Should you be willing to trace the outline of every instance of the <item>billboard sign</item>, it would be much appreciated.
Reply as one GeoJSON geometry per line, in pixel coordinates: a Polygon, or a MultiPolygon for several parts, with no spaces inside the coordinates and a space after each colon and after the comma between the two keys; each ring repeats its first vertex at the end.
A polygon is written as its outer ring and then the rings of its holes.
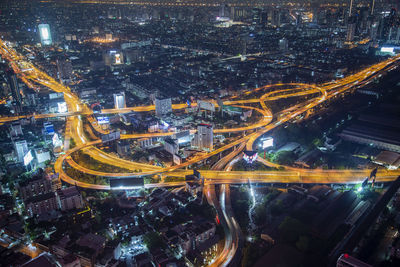
{"type": "Polygon", "coordinates": [[[248,163],[251,164],[256,160],[258,155],[256,151],[244,151],[243,155],[243,159],[248,163]]]}
{"type": "Polygon", "coordinates": [[[262,142],[262,144],[261,145],[263,149],[270,147],[273,147],[274,146],[273,139],[272,137],[268,137],[266,138],[261,140],[262,142]]]}
{"type": "Polygon", "coordinates": [[[55,133],[54,127],[53,124],[47,123],[46,124],[45,122],[44,127],[46,134],[51,135],[55,133]]]}
{"type": "Polygon", "coordinates": [[[122,63],[121,60],[121,55],[118,53],[116,53],[115,56],[115,64],[121,64],[122,63]]]}
{"type": "Polygon", "coordinates": [[[382,47],[381,50],[381,52],[386,53],[394,53],[394,47],[382,47]]]}
{"type": "Polygon", "coordinates": [[[201,109],[202,109],[214,112],[215,111],[215,107],[214,103],[210,102],[202,101],[198,101],[198,108],[201,109]]]}
{"type": "Polygon", "coordinates": [[[109,117],[97,117],[97,120],[99,125],[108,124],[110,123],[109,117]]]}

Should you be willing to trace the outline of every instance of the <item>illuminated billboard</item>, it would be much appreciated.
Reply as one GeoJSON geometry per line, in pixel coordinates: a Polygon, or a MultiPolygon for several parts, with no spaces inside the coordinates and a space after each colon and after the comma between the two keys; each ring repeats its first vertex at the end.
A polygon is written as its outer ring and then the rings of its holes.
{"type": "Polygon", "coordinates": [[[394,53],[394,47],[382,47],[381,50],[381,52],[386,53],[394,53]]]}
{"type": "Polygon", "coordinates": [[[273,138],[271,137],[267,137],[269,138],[262,139],[261,142],[262,142],[261,145],[263,149],[270,147],[271,147],[275,144],[273,144],[273,138]]]}
{"type": "Polygon", "coordinates": [[[57,103],[58,107],[58,112],[61,113],[66,113],[68,111],[66,102],[61,102],[57,103]]]}
{"type": "Polygon", "coordinates": [[[42,45],[51,45],[52,43],[52,39],[49,25],[47,24],[40,24],[38,25],[40,37],[42,45]]]}
{"type": "Polygon", "coordinates": [[[122,63],[121,60],[121,55],[118,53],[116,53],[115,56],[115,64],[121,64],[122,63]]]}
{"type": "Polygon", "coordinates": [[[215,107],[214,103],[203,101],[199,100],[197,104],[199,109],[202,109],[214,112],[215,111],[215,107]]]}
{"type": "Polygon", "coordinates": [[[243,158],[248,164],[252,164],[257,158],[258,155],[256,151],[244,151],[243,154],[243,158]]]}
{"type": "Polygon", "coordinates": [[[33,157],[30,149],[27,154],[24,156],[23,161],[24,159],[24,164],[25,166],[29,165],[32,160],[33,160],[33,157]]]}
{"type": "Polygon", "coordinates": [[[107,117],[97,117],[98,124],[101,124],[99,125],[104,124],[109,124],[109,118],[107,117]]]}
{"type": "Polygon", "coordinates": [[[55,133],[54,127],[53,124],[49,123],[44,123],[44,127],[46,134],[51,135],[55,133]]]}

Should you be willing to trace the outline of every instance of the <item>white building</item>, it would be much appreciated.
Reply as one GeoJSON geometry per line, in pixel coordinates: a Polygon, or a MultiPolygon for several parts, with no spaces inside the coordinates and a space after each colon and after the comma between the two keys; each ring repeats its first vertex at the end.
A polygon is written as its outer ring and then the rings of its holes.
{"type": "Polygon", "coordinates": [[[208,124],[199,124],[197,128],[197,132],[193,140],[192,145],[201,149],[209,150],[209,151],[213,150],[213,126],[208,124]]]}
{"type": "Polygon", "coordinates": [[[37,163],[40,164],[41,164],[51,159],[50,152],[48,150],[40,149],[36,149],[35,151],[37,163]]]}
{"type": "Polygon", "coordinates": [[[122,109],[126,107],[125,94],[124,92],[119,92],[121,93],[113,94],[114,100],[114,108],[117,109],[122,109]]]}
{"type": "Polygon", "coordinates": [[[155,101],[155,111],[157,116],[160,117],[161,117],[172,112],[172,103],[171,98],[160,99],[156,98],[155,101]]]}
{"type": "Polygon", "coordinates": [[[18,141],[14,143],[15,150],[18,162],[23,162],[24,160],[24,156],[27,154],[28,150],[28,145],[26,141],[27,140],[21,140],[23,141],[18,141]]]}

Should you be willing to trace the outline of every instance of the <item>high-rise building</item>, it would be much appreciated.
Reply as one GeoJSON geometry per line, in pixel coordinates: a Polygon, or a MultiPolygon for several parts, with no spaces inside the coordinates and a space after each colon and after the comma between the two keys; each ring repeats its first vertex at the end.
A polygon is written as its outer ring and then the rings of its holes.
{"type": "Polygon", "coordinates": [[[114,108],[117,109],[122,109],[126,107],[125,97],[125,93],[124,92],[120,92],[120,93],[113,94],[114,100],[114,108]]]}
{"type": "Polygon", "coordinates": [[[261,9],[257,8],[253,8],[251,12],[252,12],[252,23],[253,25],[257,25],[261,23],[261,9]]]}
{"type": "Polygon", "coordinates": [[[13,103],[15,107],[15,110],[17,114],[21,112],[22,110],[22,98],[21,89],[20,89],[16,74],[11,71],[10,70],[7,74],[8,83],[11,90],[12,97],[13,99],[13,103]]]}
{"type": "Polygon", "coordinates": [[[289,48],[288,50],[289,47],[288,46],[288,40],[285,38],[283,38],[279,40],[279,50],[283,52],[288,52],[289,48]]]}
{"type": "Polygon", "coordinates": [[[264,11],[261,12],[261,24],[263,25],[267,25],[268,23],[268,12],[264,10],[264,11]]]}
{"type": "Polygon", "coordinates": [[[47,24],[39,24],[38,26],[41,42],[42,45],[52,45],[52,39],[49,25],[47,24]]]}
{"type": "Polygon", "coordinates": [[[163,99],[156,98],[155,101],[155,112],[158,117],[161,117],[168,114],[172,112],[172,103],[171,98],[167,98],[163,99]]]}
{"type": "Polygon", "coordinates": [[[354,16],[350,17],[348,22],[347,29],[346,41],[348,42],[352,42],[354,39],[355,34],[356,30],[356,18],[357,17],[354,16]]]}
{"type": "Polygon", "coordinates": [[[197,128],[197,132],[193,140],[193,141],[192,145],[199,148],[200,149],[212,150],[213,148],[213,126],[208,124],[199,124],[197,128]]]}
{"type": "Polygon", "coordinates": [[[271,19],[272,25],[277,26],[275,27],[280,27],[281,25],[281,18],[282,14],[279,9],[275,9],[272,11],[272,15],[271,19]]]}
{"type": "Polygon", "coordinates": [[[18,141],[14,143],[15,150],[18,162],[22,162],[24,161],[24,157],[28,152],[28,146],[26,140],[21,140],[23,141],[18,141]]]}
{"type": "Polygon", "coordinates": [[[72,64],[70,60],[68,59],[58,59],[57,61],[58,77],[60,80],[64,82],[69,81],[71,80],[73,72],[72,64]]]}
{"type": "Polygon", "coordinates": [[[296,19],[296,25],[298,26],[302,24],[302,15],[301,14],[297,14],[296,19]]]}
{"type": "Polygon", "coordinates": [[[379,23],[377,22],[375,22],[371,24],[370,31],[370,39],[374,41],[376,41],[378,34],[378,29],[379,23]]]}

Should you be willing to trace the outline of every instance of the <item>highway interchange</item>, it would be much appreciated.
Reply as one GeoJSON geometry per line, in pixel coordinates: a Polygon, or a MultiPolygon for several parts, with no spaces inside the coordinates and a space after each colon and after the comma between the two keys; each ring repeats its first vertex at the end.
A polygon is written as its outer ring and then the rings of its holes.
{"type": "MultiPolygon", "coordinates": [[[[63,168],[67,165],[83,173],[97,176],[110,177],[132,177],[140,175],[157,175],[183,177],[193,172],[186,168],[232,148],[233,150],[223,157],[213,166],[211,170],[201,171],[201,175],[204,179],[204,193],[208,200],[216,209],[226,234],[224,249],[214,260],[211,265],[216,266],[226,266],[234,257],[243,240],[240,228],[234,218],[230,202],[230,193],[229,184],[266,183],[278,184],[301,183],[317,183],[338,184],[358,183],[368,176],[371,170],[324,170],[300,169],[288,167],[281,171],[255,171],[251,172],[231,171],[232,163],[240,159],[243,149],[252,150],[256,142],[260,137],[281,125],[292,120],[331,99],[371,83],[375,78],[398,67],[400,56],[395,56],[342,79],[319,85],[297,84],[279,84],[269,85],[244,92],[241,96],[237,96],[224,100],[224,105],[233,105],[252,110],[261,114],[259,121],[249,126],[227,129],[215,129],[213,133],[220,134],[225,133],[244,132],[243,136],[232,142],[207,153],[201,153],[181,164],[164,168],[152,165],[129,161],[107,153],[96,147],[103,142],[99,139],[91,141],[85,136],[82,116],[86,116],[95,130],[101,134],[108,133],[99,127],[93,115],[93,111],[86,105],[72,92],[70,88],[58,82],[35,66],[12,48],[12,43],[0,41],[0,53],[3,59],[7,60],[19,78],[31,88],[38,91],[40,86],[44,86],[55,92],[63,93],[69,112],[62,114],[38,114],[27,116],[4,117],[0,118],[0,124],[32,116],[38,119],[60,116],[66,116],[65,140],[73,139],[77,145],[71,149],[66,141],[65,154],[59,156],[54,165],[55,171],[64,182],[84,188],[99,190],[111,190],[110,185],[92,184],[76,180],[68,175],[63,168]],[[122,168],[131,171],[126,173],[112,173],[89,169],[80,165],[72,159],[71,154],[81,150],[97,161],[122,168]],[[279,99],[306,95],[310,98],[274,115],[265,102],[279,99]],[[216,195],[215,185],[221,184],[219,201],[216,195]],[[264,93],[258,98],[250,98],[253,94],[264,93]],[[248,104],[259,104],[260,109],[248,104]]],[[[101,110],[104,114],[117,113],[153,111],[155,105],[119,109],[101,110]]],[[[173,131],[164,133],[150,133],[121,135],[121,139],[137,139],[147,137],[160,137],[174,135],[173,131]]],[[[378,170],[376,181],[388,182],[400,175],[400,171],[378,170]]],[[[182,186],[184,182],[162,182],[154,184],[145,184],[146,188],[174,186],[182,186]]],[[[173,110],[186,108],[186,104],[173,104],[173,110]]],[[[259,158],[260,163],[273,167],[279,166],[259,158]]]]}

